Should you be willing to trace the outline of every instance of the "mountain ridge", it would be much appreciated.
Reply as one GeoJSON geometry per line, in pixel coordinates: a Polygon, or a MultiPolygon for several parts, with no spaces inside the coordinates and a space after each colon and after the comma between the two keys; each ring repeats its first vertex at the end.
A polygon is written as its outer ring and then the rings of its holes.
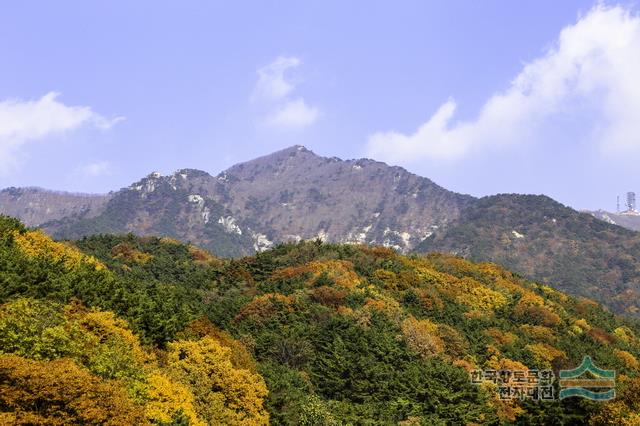
{"type": "Polygon", "coordinates": [[[48,221],[68,216],[89,216],[98,211],[109,199],[112,193],[102,194],[96,194],[51,190],[33,186],[31,187],[11,187],[0,190],[0,212],[19,218],[28,226],[37,226],[48,221]]]}
{"type": "MultiPolygon", "coordinates": [[[[224,225],[232,222],[250,234],[257,251],[270,247],[277,242],[319,238],[334,242],[380,244],[408,253],[428,235],[458,215],[461,208],[473,200],[471,196],[450,192],[429,179],[409,172],[403,168],[368,159],[342,160],[336,157],[322,157],[302,146],[297,145],[233,166],[215,176],[197,169],[180,169],[169,176],[154,172],[126,187],[112,193],[109,199],[88,215],[61,216],[29,225],[38,225],[59,238],[77,238],[87,234],[72,229],[77,221],[83,224],[100,217],[108,207],[135,191],[144,199],[158,188],[188,191],[187,198],[207,200],[221,206],[226,213],[217,220],[228,230],[234,227],[224,225]],[[354,209],[340,217],[335,208],[354,203],[354,209]],[[256,179],[262,181],[256,186],[256,179]]],[[[121,223],[104,229],[98,225],[98,231],[147,233],[147,226],[121,223]]],[[[0,204],[0,212],[9,213],[0,204]]]]}
{"type": "Polygon", "coordinates": [[[640,216],[609,212],[601,209],[600,210],[590,211],[583,211],[586,213],[590,214],[599,219],[611,224],[617,225],[635,231],[640,231],[640,216]]]}

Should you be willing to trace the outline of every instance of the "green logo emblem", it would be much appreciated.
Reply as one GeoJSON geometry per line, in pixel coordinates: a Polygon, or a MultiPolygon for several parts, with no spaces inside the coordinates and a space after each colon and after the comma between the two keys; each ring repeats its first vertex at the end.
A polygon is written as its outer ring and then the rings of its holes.
{"type": "Polygon", "coordinates": [[[599,368],[594,365],[592,360],[589,356],[585,356],[580,366],[572,370],[560,370],[559,374],[560,378],[559,384],[561,389],[559,394],[560,400],[572,396],[577,396],[599,401],[605,401],[615,398],[615,370],[604,370],[599,368]]]}

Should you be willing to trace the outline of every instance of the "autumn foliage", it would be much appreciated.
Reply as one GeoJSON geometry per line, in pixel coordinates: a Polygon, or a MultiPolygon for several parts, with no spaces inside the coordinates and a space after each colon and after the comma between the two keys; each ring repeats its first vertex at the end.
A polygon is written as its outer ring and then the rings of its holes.
{"type": "Polygon", "coordinates": [[[62,263],[66,268],[71,269],[79,266],[84,263],[92,265],[98,270],[106,268],[101,262],[97,261],[94,257],[85,255],[77,249],[67,244],[53,241],[40,231],[29,231],[23,232],[13,231],[13,241],[21,251],[29,257],[34,258],[43,258],[56,263],[62,263]]]}
{"type": "Polygon", "coordinates": [[[15,355],[1,355],[0,360],[0,419],[5,424],[28,425],[64,425],[77,424],[100,425],[118,425],[130,424],[142,425],[148,423],[142,411],[134,403],[123,386],[115,381],[105,380],[93,375],[68,359],[55,360],[50,362],[29,360],[15,355]]]}
{"type": "Polygon", "coordinates": [[[444,343],[437,333],[438,328],[437,325],[428,320],[418,320],[412,317],[408,317],[402,324],[402,329],[403,335],[407,342],[408,347],[413,351],[417,353],[421,356],[427,358],[435,356],[443,352],[444,348],[444,343]]]}
{"type": "Polygon", "coordinates": [[[189,386],[194,396],[195,410],[207,424],[248,425],[263,425],[268,424],[269,414],[264,410],[263,401],[267,394],[267,388],[261,376],[248,370],[236,369],[231,360],[231,349],[223,346],[209,336],[197,341],[184,341],[174,342],[169,345],[167,364],[169,373],[180,382],[189,386]]]}
{"type": "Polygon", "coordinates": [[[530,282],[492,263],[477,264],[455,256],[438,254],[402,256],[387,248],[305,242],[280,245],[255,256],[238,259],[219,259],[200,249],[165,238],[101,235],[70,243],[57,242],[0,215],[0,424],[244,425],[433,424],[555,424],[634,425],[639,421],[640,324],[610,314],[592,301],[573,298],[547,285],[530,282]],[[499,400],[498,386],[487,380],[478,385],[470,382],[469,372],[476,369],[515,370],[575,368],[586,354],[591,356],[600,368],[617,370],[617,400],[600,404],[567,400],[544,403],[499,400]]]}
{"type": "Polygon", "coordinates": [[[262,405],[267,391],[261,377],[255,373],[255,363],[242,344],[206,321],[196,322],[186,330],[184,336],[190,339],[171,343],[166,354],[159,354],[165,361],[159,362],[156,356],[144,348],[125,322],[109,312],[88,309],[78,303],[63,306],[30,299],[20,299],[0,306],[0,420],[13,424],[132,424],[165,423],[184,418],[192,425],[221,424],[266,424],[268,417],[262,405]],[[216,402],[213,409],[210,401],[216,402]]]}

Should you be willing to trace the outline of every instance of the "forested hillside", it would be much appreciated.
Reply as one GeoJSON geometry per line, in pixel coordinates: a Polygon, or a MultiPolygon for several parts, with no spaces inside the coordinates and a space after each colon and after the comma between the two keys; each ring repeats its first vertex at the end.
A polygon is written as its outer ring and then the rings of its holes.
{"type": "Polygon", "coordinates": [[[543,282],[573,295],[589,297],[602,303],[615,313],[640,316],[640,265],[640,233],[607,223],[586,213],[580,213],[545,196],[503,194],[481,198],[444,231],[436,233],[424,240],[415,250],[421,252],[437,251],[455,253],[475,261],[492,261],[532,279],[543,282]]]}
{"type": "Polygon", "coordinates": [[[165,238],[100,235],[74,242],[56,242],[8,217],[0,219],[0,424],[160,424],[164,425],[233,424],[337,425],[342,424],[636,424],[640,423],[639,326],[634,320],[617,318],[590,300],[572,298],[558,291],[525,280],[491,263],[477,264],[448,255],[402,256],[387,248],[309,242],[283,245],[255,256],[232,260],[216,258],[203,250],[165,238]],[[550,369],[575,368],[586,354],[601,368],[616,369],[617,399],[604,404],[573,398],[557,401],[501,401],[493,383],[471,384],[469,372],[475,369],[550,369]]]}

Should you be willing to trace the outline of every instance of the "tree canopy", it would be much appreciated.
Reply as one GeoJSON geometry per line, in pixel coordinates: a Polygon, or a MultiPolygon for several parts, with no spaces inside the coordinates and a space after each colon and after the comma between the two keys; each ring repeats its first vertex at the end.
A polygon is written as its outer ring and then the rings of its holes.
{"type": "Polygon", "coordinates": [[[592,300],[573,298],[549,287],[528,281],[491,263],[474,263],[448,255],[402,256],[386,248],[306,242],[281,245],[258,255],[235,260],[219,259],[198,248],[165,238],[101,235],[73,242],[56,242],[10,218],[0,216],[0,421],[18,424],[238,424],[331,425],[346,424],[541,424],[585,423],[596,424],[637,424],[640,344],[640,327],[636,321],[614,316],[592,300]],[[574,398],[546,402],[501,400],[491,383],[472,384],[469,372],[475,369],[559,369],[576,367],[586,354],[601,368],[616,369],[618,399],[602,404],[574,398]]]}

